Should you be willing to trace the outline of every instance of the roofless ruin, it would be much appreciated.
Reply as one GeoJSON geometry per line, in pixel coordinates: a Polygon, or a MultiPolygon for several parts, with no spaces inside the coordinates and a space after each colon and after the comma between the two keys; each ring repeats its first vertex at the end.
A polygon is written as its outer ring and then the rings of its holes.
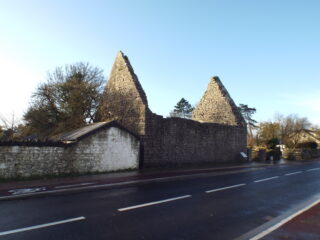
{"type": "Polygon", "coordinates": [[[240,152],[245,152],[246,146],[246,126],[243,118],[237,107],[218,77],[211,78],[207,90],[193,112],[192,116],[192,120],[179,118],[165,118],[152,112],[149,108],[146,95],[127,57],[120,51],[117,55],[108,81],[105,90],[103,98],[98,110],[98,117],[100,121],[106,121],[115,120],[120,124],[140,137],[141,145],[141,155],[140,166],[151,167],[170,165],[224,162],[234,162],[241,160],[240,152]]]}

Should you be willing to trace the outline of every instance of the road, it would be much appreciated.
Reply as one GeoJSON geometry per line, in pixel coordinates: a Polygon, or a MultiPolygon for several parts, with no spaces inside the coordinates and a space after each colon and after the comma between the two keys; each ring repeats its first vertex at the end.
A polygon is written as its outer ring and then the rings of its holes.
{"type": "Polygon", "coordinates": [[[191,178],[120,187],[116,188],[52,196],[41,196],[32,198],[0,201],[0,239],[21,239],[25,240],[46,239],[142,239],[210,239],[225,240],[234,239],[252,230],[282,214],[295,206],[320,193],[320,162],[309,162],[308,163],[285,165],[279,165],[251,171],[220,175],[208,175],[191,178]]]}

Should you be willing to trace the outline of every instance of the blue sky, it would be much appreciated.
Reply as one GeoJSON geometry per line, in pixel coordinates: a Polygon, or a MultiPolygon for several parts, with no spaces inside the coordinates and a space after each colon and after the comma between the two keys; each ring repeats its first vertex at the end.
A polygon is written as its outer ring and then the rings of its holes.
{"type": "Polygon", "coordinates": [[[117,51],[122,50],[129,58],[147,95],[151,110],[166,117],[181,96],[185,98],[193,104],[197,103],[203,94],[211,76],[219,76],[236,103],[243,103],[258,109],[255,118],[260,121],[272,119],[275,113],[289,114],[294,113],[307,117],[314,123],[320,125],[320,30],[320,1],[270,0],[251,0],[189,1],[185,0],[157,1],[72,1],[0,0],[0,115],[9,118],[13,111],[20,118],[30,102],[30,96],[40,82],[45,81],[47,72],[59,66],[80,61],[85,61],[104,69],[104,74],[108,76],[117,51]]]}

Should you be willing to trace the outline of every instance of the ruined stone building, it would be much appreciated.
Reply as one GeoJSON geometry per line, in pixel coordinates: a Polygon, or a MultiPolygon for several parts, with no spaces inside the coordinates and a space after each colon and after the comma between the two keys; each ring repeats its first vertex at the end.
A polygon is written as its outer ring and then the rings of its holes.
{"type": "Polygon", "coordinates": [[[98,110],[98,120],[103,121],[115,120],[124,127],[140,137],[141,144],[140,161],[140,166],[147,167],[188,164],[226,162],[235,162],[241,159],[240,152],[245,152],[246,146],[246,126],[243,118],[237,107],[218,77],[211,78],[207,90],[192,114],[192,119],[172,118],[164,118],[154,113],[149,109],[146,95],[127,57],[120,51],[116,57],[109,79],[107,83],[101,105],[98,110]]]}
{"type": "Polygon", "coordinates": [[[212,78],[204,95],[193,112],[192,119],[172,118],[164,118],[151,112],[148,106],[147,98],[126,56],[120,51],[117,56],[98,111],[99,122],[59,135],[54,142],[0,142],[0,178],[12,178],[54,175],[77,173],[89,173],[135,169],[139,167],[151,167],[220,162],[235,162],[241,159],[240,152],[244,152],[246,148],[246,125],[236,106],[217,76],[212,78]]]}

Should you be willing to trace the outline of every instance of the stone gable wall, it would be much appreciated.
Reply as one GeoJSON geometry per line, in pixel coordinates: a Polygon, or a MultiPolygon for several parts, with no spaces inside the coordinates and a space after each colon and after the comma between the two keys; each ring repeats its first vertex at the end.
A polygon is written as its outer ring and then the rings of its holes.
{"type": "Polygon", "coordinates": [[[213,77],[210,81],[208,85],[207,89],[205,93],[196,107],[192,114],[192,119],[196,121],[205,122],[219,123],[234,126],[245,126],[245,122],[240,112],[227,91],[223,85],[218,77],[213,77]]]}
{"type": "Polygon", "coordinates": [[[241,114],[221,82],[217,77],[212,78],[205,93],[193,114],[194,121],[190,120],[175,118],[164,118],[153,113],[148,107],[147,98],[139,82],[127,57],[119,51],[114,64],[105,91],[104,98],[99,109],[100,121],[115,119],[122,125],[134,133],[140,136],[141,143],[143,148],[141,166],[146,167],[169,165],[176,165],[188,163],[201,163],[228,162],[240,160],[240,152],[245,152],[246,148],[246,128],[245,123],[241,114]]]}
{"type": "Polygon", "coordinates": [[[126,56],[124,56],[122,52],[119,52],[115,60],[110,76],[106,86],[101,105],[99,106],[98,113],[98,121],[115,120],[129,130],[139,135],[145,135],[145,116],[148,108],[147,99],[145,94],[126,56]]]}

